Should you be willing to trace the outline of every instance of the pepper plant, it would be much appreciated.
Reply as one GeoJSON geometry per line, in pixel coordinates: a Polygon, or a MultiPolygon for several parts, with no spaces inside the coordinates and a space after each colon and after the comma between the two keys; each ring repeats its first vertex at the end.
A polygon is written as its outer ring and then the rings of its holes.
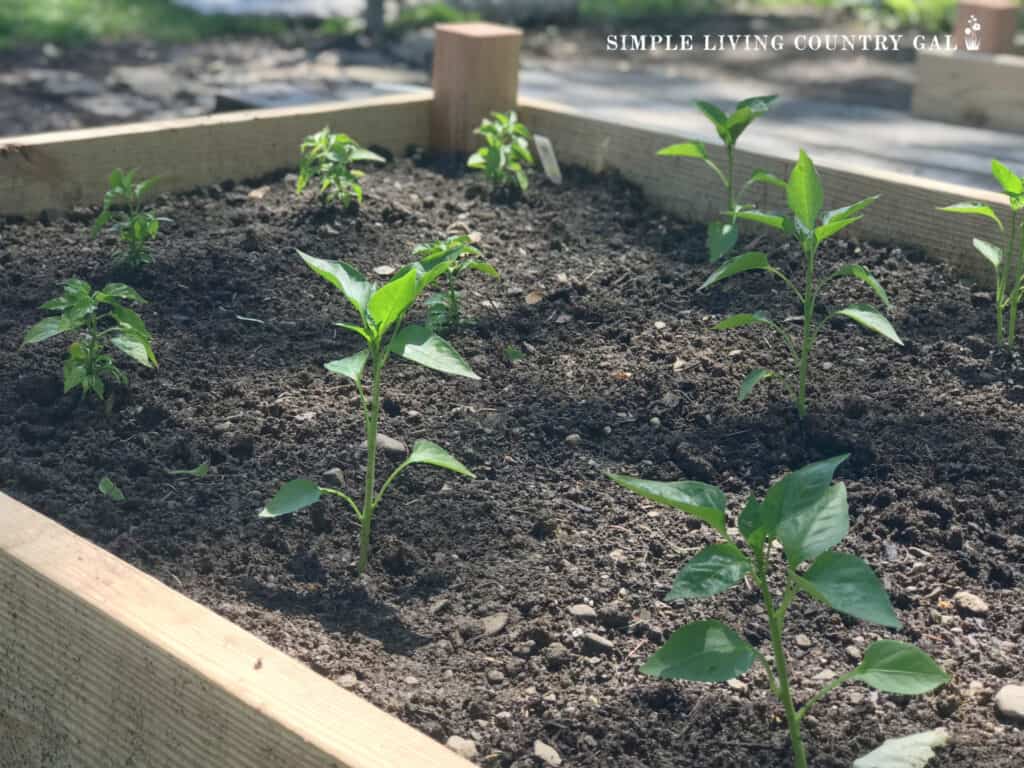
{"type": "Polygon", "coordinates": [[[820,332],[833,318],[845,317],[899,345],[903,343],[887,318],[872,305],[860,303],[829,312],[819,319],[815,317],[817,305],[824,289],[836,279],[850,277],[865,283],[888,309],[891,305],[885,290],[868,269],[858,264],[844,265],[818,280],[816,274],[816,257],[821,243],[863,217],[861,212],[878,199],[876,195],[837,209],[823,212],[823,189],[815,167],[807,154],[802,150],[787,182],[766,174],[764,180],[785,189],[789,208],[788,214],[767,213],[754,210],[744,210],[737,213],[740,218],[765,224],[796,239],[802,249],[804,264],[803,287],[798,287],[798,281],[771,264],[766,254],[758,251],[747,252],[733,257],[713,272],[701,286],[701,290],[741,273],[756,270],[764,271],[784,281],[802,307],[802,330],[798,339],[763,311],[731,315],[717,324],[715,330],[731,329],[764,323],[780,336],[793,362],[796,373],[795,387],[789,375],[781,375],[769,369],[759,368],[750,372],[740,385],[739,400],[746,399],[759,382],[774,377],[781,378],[794,401],[801,419],[807,412],[807,388],[811,351],[820,332]]]}
{"type": "Polygon", "coordinates": [[[441,265],[447,265],[442,272],[445,279],[444,290],[429,295],[426,300],[428,311],[428,325],[439,333],[449,329],[456,330],[464,321],[461,308],[461,293],[458,289],[458,281],[463,272],[470,270],[478,271],[500,280],[499,271],[481,258],[481,252],[467,235],[461,235],[416,246],[412,254],[418,257],[418,263],[404,268],[428,272],[441,265]]]}
{"type": "Polygon", "coordinates": [[[339,489],[319,486],[309,479],[296,479],[285,483],[260,513],[260,517],[272,518],[293,513],[317,503],[324,494],[340,498],[353,510],[360,525],[360,550],[357,572],[364,573],[368,561],[373,516],[388,488],[401,473],[414,464],[430,464],[473,478],[473,473],[440,446],[428,440],[417,440],[408,456],[389,475],[380,488],[376,489],[376,459],[383,369],[393,355],[444,373],[474,379],[479,378],[450,344],[427,327],[404,324],[405,316],[418,297],[448,269],[445,261],[427,271],[419,264],[404,270],[382,286],[376,287],[354,268],[343,262],[319,259],[299,251],[299,256],[314,272],[333,286],[347,299],[358,314],[359,324],[341,323],[337,325],[359,336],[366,348],[347,357],[327,363],[324,367],[330,372],[349,379],[354,383],[362,409],[367,450],[367,463],[361,504],[339,489]],[[370,380],[368,393],[364,382],[368,370],[370,380]]]}
{"type": "Polygon", "coordinates": [[[792,677],[782,640],[788,610],[801,594],[849,616],[898,630],[901,626],[883,586],[871,567],[853,554],[832,551],[848,533],[849,520],[846,485],[832,482],[836,468],[848,457],[844,455],[814,463],[783,477],[769,488],[761,502],[751,495],[738,518],[736,530],[727,524],[725,494],[715,486],[693,481],[663,482],[611,474],[611,479],[630,491],[693,516],[711,526],[725,541],[706,547],[679,571],[666,598],[667,602],[712,597],[744,581],[757,589],[767,618],[772,652],[767,657],[728,625],[715,620],[696,621],[679,628],[640,668],[643,673],[659,678],[721,683],[746,673],[757,662],[764,667],[768,687],[784,707],[795,768],[806,768],[808,763],[800,724],[815,704],[844,682],[862,682],[883,692],[919,696],[949,681],[947,675],[927,654],[906,642],[880,639],[867,648],[859,665],[830,681],[798,707],[794,697],[792,677]]]}
{"type": "Polygon", "coordinates": [[[349,136],[343,133],[333,133],[325,126],[321,131],[306,137],[300,145],[301,160],[296,186],[296,194],[301,194],[311,180],[317,177],[320,181],[320,194],[327,203],[336,203],[347,207],[353,200],[358,204],[362,203],[363,191],[359,181],[365,174],[352,166],[357,162],[386,162],[385,158],[361,146],[349,136]]]}
{"type": "Polygon", "coordinates": [[[715,221],[708,224],[707,243],[710,260],[715,261],[730,253],[736,245],[739,235],[737,212],[742,209],[742,197],[751,185],[766,178],[767,174],[763,171],[757,170],[740,189],[736,190],[734,178],[735,149],[740,136],[751,123],[769,110],[777,95],[752,97],[739,102],[731,114],[727,114],[714,105],[704,101],[695,101],[696,105],[712,124],[724,144],[726,152],[726,167],[724,172],[708,155],[705,144],[693,139],[665,147],[658,151],[658,156],[693,158],[703,160],[716,174],[725,188],[727,196],[727,208],[724,221],[715,221]]]}
{"type": "Polygon", "coordinates": [[[1010,223],[1008,229],[991,206],[978,202],[961,202],[938,209],[947,212],[983,216],[995,222],[1003,239],[1003,246],[976,237],[972,244],[994,268],[996,279],[996,341],[1010,350],[1015,346],[1018,310],[1024,288],[1024,180],[995,158],[992,162],[992,174],[1008,197],[1010,208],[1010,223]]]}
{"type": "MultiPolygon", "coordinates": [[[[22,346],[36,344],[63,333],[75,333],[77,337],[70,345],[63,369],[65,394],[78,386],[85,397],[91,392],[101,400],[106,399],[108,381],[127,385],[128,377],[114,362],[112,348],[118,350],[137,363],[146,367],[155,367],[157,363],[151,344],[151,337],[141,317],[123,303],[144,304],[145,300],[132,288],[122,283],[111,283],[94,292],[88,283],[79,279],[72,279],[64,282],[62,295],[43,303],[40,308],[57,313],[38,322],[26,331],[22,346]]],[[[108,411],[113,404],[107,400],[108,411]]]]}
{"type": "Polygon", "coordinates": [[[147,244],[157,237],[161,223],[171,221],[166,218],[158,217],[143,209],[143,196],[159,180],[155,177],[138,181],[134,178],[136,170],[124,171],[119,168],[113,171],[108,180],[108,189],[104,196],[102,210],[92,227],[93,237],[106,226],[116,233],[120,246],[114,253],[115,263],[134,270],[151,263],[153,259],[147,244]]]}
{"type": "Polygon", "coordinates": [[[486,146],[475,152],[467,161],[467,166],[474,169],[482,170],[495,188],[507,188],[516,185],[524,193],[528,187],[527,168],[534,165],[535,161],[529,147],[529,142],[532,137],[527,127],[519,121],[515,110],[505,114],[492,111],[492,119],[485,118],[475,132],[483,137],[486,146]]]}

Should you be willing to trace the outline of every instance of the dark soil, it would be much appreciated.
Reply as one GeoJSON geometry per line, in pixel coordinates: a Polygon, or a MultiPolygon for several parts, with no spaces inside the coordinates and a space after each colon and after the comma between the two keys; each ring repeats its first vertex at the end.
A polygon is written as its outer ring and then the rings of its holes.
{"type": "MultiPolygon", "coordinates": [[[[844,547],[868,559],[884,579],[906,628],[898,634],[846,619],[804,598],[791,611],[787,638],[802,701],[823,673],[844,671],[872,640],[883,635],[915,642],[937,658],[954,680],[937,694],[911,700],[848,684],[827,698],[805,723],[814,768],[841,768],[888,737],[945,725],[955,736],[937,764],[960,768],[1022,765],[1024,734],[997,719],[991,697],[1005,683],[1020,682],[1024,625],[1021,491],[1024,370],[991,349],[992,300],[916,252],[850,241],[826,249],[821,269],[854,259],[872,268],[890,293],[903,349],[838,322],[817,344],[811,419],[802,429],[778,389],[767,387],[739,404],[736,387],[749,368],[777,362],[781,350],[758,330],[712,333],[711,325],[727,312],[763,308],[780,317],[797,312],[777,281],[748,275],[701,295],[695,290],[706,276],[702,228],[656,213],[637,190],[617,179],[570,172],[563,188],[536,179],[525,202],[495,205],[473,177],[446,178],[434,168],[401,159],[368,176],[364,209],[348,215],[294,199],[288,180],[271,180],[263,198],[249,196],[256,185],[226,185],[158,201],[157,212],[173,219],[156,246],[157,263],[134,283],[150,303],[141,311],[155,337],[158,372],[136,369],[108,419],[97,404],[61,394],[59,341],[18,352],[19,339],[61,280],[75,275],[101,285],[109,276],[110,240],[88,238],[89,211],[50,223],[9,223],[0,230],[0,487],[440,740],[456,735],[477,741],[481,765],[535,766],[534,740],[554,746],[568,766],[781,768],[790,764],[781,713],[756,674],[735,685],[676,684],[644,678],[637,668],[674,628],[693,618],[720,616],[765,649],[767,628],[754,593],[742,586],[712,600],[674,606],[660,602],[678,567],[713,536],[704,528],[615,488],[602,474],[608,470],[719,483],[737,506],[786,470],[841,452],[852,453],[838,474],[848,484],[853,529],[844,547]],[[408,442],[424,436],[445,445],[477,473],[475,482],[431,468],[412,469],[396,483],[379,512],[369,573],[355,577],[356,527],[350,512],[333,503],[279,522],[256,519],[258,509],[285,479],[341,468],[352,492],[361,482],[361,420],[352,387],[321,366],[356,349],[351,336],[331,323],[347,319],[348,305],[301,263],[293,248],[371,269],[408,262],[412,244],[459,232],[477,232],[504,282],[468,277],[466,307],[478,323],[451,337],[483,380],[451,379],[400,361],[387,369],[384,433],[408,442]],[[988,601],[984,617],[958,613],[952,596],[964,588],[988,601]],[[128,500],[118,505],[96,491],[104,474],[122,486],[128,500]],[[169,475],[206,461],[214,468],[205,480],[169,475]],[[579,603],[592,603],[598,618],[588,624],[568,611],[579,603]],[[513,364],[502,353],[511,344],[526,354],[513,364]]],[[[779,262],[793,266],[795,250],[765,243],[779,262]]],[[[828,301],[869,298],[858,283],[828,301]]]]}

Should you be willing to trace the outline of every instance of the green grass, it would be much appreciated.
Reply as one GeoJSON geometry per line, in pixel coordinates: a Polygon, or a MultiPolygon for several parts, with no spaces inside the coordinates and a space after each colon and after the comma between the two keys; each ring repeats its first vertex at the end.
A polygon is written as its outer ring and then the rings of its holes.
{"type": "Polygon", "coordinates": [[[187,42],[220,35],[274,35],[288,30],[288,22],[278,18],[253,16],[203,15],[165,0],[0,0],[0,49],[49,42],[66,46],[97,40],[146,39],[175,42],[187,42]]]}

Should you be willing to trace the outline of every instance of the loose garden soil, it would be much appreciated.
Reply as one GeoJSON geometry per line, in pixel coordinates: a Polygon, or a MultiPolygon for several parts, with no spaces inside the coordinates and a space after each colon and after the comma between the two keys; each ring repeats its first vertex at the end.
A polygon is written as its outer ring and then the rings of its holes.
{"type": "MultiPolygon", "coordinates": [[[[697,479],[722,485],[735,509],[783,472],[844,451],[852,454],[838,474],[848,485],[853,527],[843,547],[871,561],[889,589],[906,629],[897,633],[843,618],[809,599],[796,602],[786,632],[802,701],[830,675],[846,670],[872,640],[885,635],[919,643],[954,679],[935,695],[907,699],[848,684],[829,696],[805,722],[814,768],[843,768],[885,738],[945,725],[955,736],[937,763],[950,768],[1024,764],[1024,734],[997,718],[991,697],[1004,683],[1019,682],[1024,659],[1022,448],[1024,367],[994,351],[992,298],[913,250],[845,240],[824,250],[822,269],[852,260],[872,268],[891,295],[902,349],[846,324],[835,323],[817,344],[811,417],[802,428],[777,389],[767,387],[740,404],[735,390],[750,367],[775,364],[783,352],[758,329],[714,333],[710,327],[725,313],[762,308],[783,317],[798,310],[769,276],[743,276],[702,294],[695,290],[707,275],[702,228],[658,213],[623,180],[571,170],[561,188],[537,178],[523,202],[494,202],[475,176],[443,175],[437,162],[405,157],[369,174],[362,211],[342,213],[294,196],[289,177],[230,184],[157,200],[156,212],[170,218],[155,248],[156,264],[132,282],[150,302],[141,311],[154,336],[159,371],[125,366],[133,379],[107,418],[98,404],[60,395],[61,343],[18,351],[21,336],[65,277],[110,280],[110,238],[87,235],[93,209],[48,222],[6,222],[0,230],[0,488],[440,740],[456,735],[477,742],[479,765],[534,767],[534,741],[554,747],[566,766],[779,768],[790,765],[782,714],[756,674],[724,686],[646,679],[637,668],[673,629],[691,619],[720,616],[764,649],[769,634],[755,593],[743,585],[716,599],[671,606],[660,601],[679,567],[714,536],[681,515],[618,490],[602,473],[617,470],[660,479],[697,479]],[[324,371],[323,363],[355,351],[354,337],[332,324],[350,313],[346,303],[302,264],[293,249],[347,261],[366,271],[405,264],[415,243],[464,232],[479,232],[483,250],[504,275],[501,284],[472,273],[466,281],[466,307],[477,323],[449,337],[482,376],[479,382],[449,378],[400,361],[386,370],[383,433],[407,442],[428,437],[447,447],[476,471],[473,481],[430,468],[413,468],[393,487],[378,513],[369,573],[355,576],[356,521],[337,503],[278,522],[255,515],[283,480],[341,469],[348,489],[358,491],[364,457],[359,410],[350,383],[324,371]],[[952,599],[962,589],[984,598],[988,611],[976,616],[952,599]],[[120,485],[128,499],[119,505],[96,490],[104,474],[120,485]],[[214,468],[205,479],[169,475],[208,460],[214,468]],[[511,344],[525,354],[514,363],[503,353],[511,344]]],[[[868,298],[866,287],[852,283],[829,295],[828,304],[868,298]]],[[[779,261],[795,269],[796,249],[762,240],[779,261]]]]}

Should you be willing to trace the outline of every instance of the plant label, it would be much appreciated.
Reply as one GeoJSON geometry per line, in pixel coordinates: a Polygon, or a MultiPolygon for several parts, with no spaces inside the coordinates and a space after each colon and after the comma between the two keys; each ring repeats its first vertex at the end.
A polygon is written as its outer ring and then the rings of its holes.
{"type": "Polygon", "coordinates": [[[562,184],[562,175],[552,142],[546,137],[535,133],[534,138],[535,145],[545,174],[549,180],[556,184],[562,184]]]}

